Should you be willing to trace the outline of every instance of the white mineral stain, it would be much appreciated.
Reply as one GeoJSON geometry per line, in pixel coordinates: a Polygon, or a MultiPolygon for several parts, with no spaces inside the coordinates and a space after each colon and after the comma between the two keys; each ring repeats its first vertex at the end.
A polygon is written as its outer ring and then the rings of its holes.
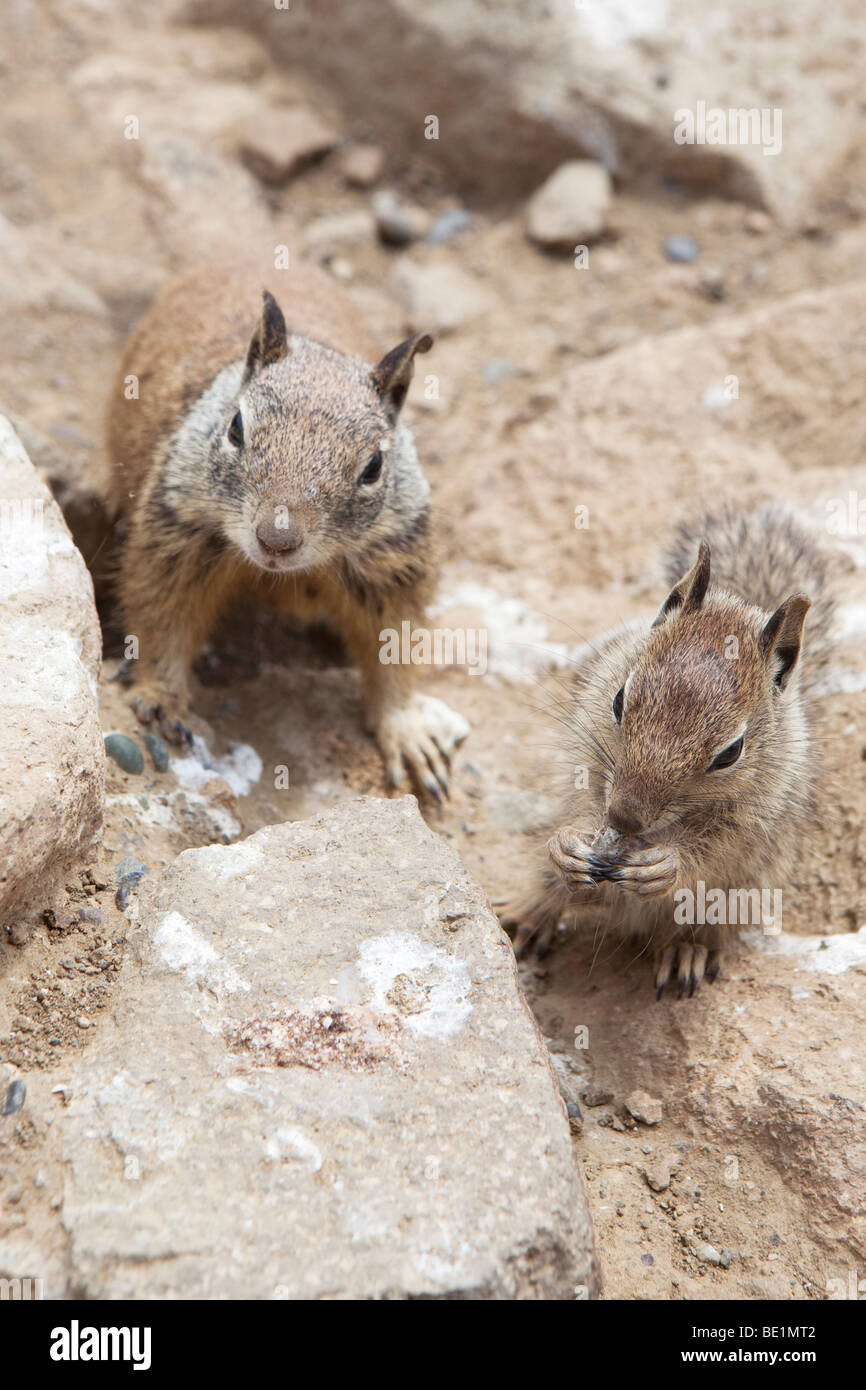
{"type": "Polygon", "coordinates": [[[164,915],[154,934],[154,944],[169,968],[181,972],[194,981],[203,981],[213,989],[221,988],[228,993],[250,989],[249,984],[242,980],[233,968],[222,964],[216,951],[179,912],[173,911],[164,915]]]}
{"type": "Polygon", "coordinates": [[[821,973],[840,975],[852,968],[866,964],[866,924],[855,933],[823,936],[795,936],[783,933],[777,936],[766,935],[758,932],[744,934],[743,939],[752,948],[766,953],[798,958],[802,961],[799,968],[821,973]]]}
{"type": "Polygon", "coordinates": [[[289,1126],[279,1126],[273,1134],[267,1138],[264,1145],[266,1155],[274,1162],[294,1161],[295,1166],[317,1173],[322,1167],[323,1159],[320,1151],[314,1142],[299,1129],[289,1126]]]}
{"type": "Polygon", "coordinates": [[[193,735],[192,750],[186,757],[172,759],[171,767],[180,784],[185,787],[199,789],[215,776],[222,778],[237,796],[247,796],[253,785],[259,781],[263,770],[262,760],[254,748],[244,742],[230,745],[228,753],[221,757],[212,754],[203,738],[193,735]]]}
{"type": "Polygon", "coordinates": [[[359,952],[359,972],[372,991],[372,1004],[383,1011],[399,1012],[405,1027],[420,1036],[438,1038],[450,1036],[463,1026],[473,1009],[467,998],[472,983],[466,965],[450,956],[444,949],[430,945],[412,934],[396,932],[362,942],[359,952]],[[406,977],[413,987],[413,998],[425,1001],[405,1015],[387,998],[400,976],[406,977]]]}

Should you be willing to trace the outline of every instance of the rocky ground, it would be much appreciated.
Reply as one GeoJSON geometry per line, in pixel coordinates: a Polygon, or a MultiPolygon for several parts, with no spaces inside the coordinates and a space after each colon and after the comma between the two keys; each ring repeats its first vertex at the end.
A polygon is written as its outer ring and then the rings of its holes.
{"type": "MultiPolygon", "coordinates": [[[[111,552],[98,502],[106,480],[101,444],[106,391],[122,339],[168,274],[226,250],[288,248],[323,263],[345,284],[385,346],[416,327],[439,330],[409,402],[442,524],[444,559],[437,620],[489,634],[488,671],[439,670],[431,684],[474,728],[456,761],[451,803],[424,814],[495,905],[521,890],[567,768],[555,719],[572,649],[623,619],[652,615],[661,597],[657,559],[679,519],[718,501],[787,498],[832,550],[841,603],[837,660],[826,686],[821,815],[784,905],[784,937],[747,942],[720,981],[687,1001],[655,1003],[645,962],[570,938],[520,976],[573,1110],[573,1163],[585,1179],[607,1298],[821,1298],[866,1276],[866,1077],[862,1045],[866,933],[864,807],[864,525],[828,532],[833,500],[866,497],[862,387],[866,366],[866,240],[857,150],[843,115],[858,69],[858,44],[825,34],[826,71],[780,158],[669,166],[658,74],[687,85],[674,33],[615,48],[644,104],[607,96],[601,61],[578,104],[553,81],[546,110],[528,61],[509,89],[472,84],[485,65],[477,34],[446,32],[468,57],[450,89],[417,87],[446,6],[413,23],[410,6],[393,4],[406,62],[389,88],[390,120],[370,112],[338,59],[316,58],[316,27],[242,33],[233,5],[156,5],[132,18],[76,2],[52,17],[22,3],[7,31],[0,145],[0,405],[57,497],[102,593],[111,552]],[[615,179],[576,173],[585,225],[565,226],[588,250],[584,266],[560,250],[562,207],[537,208],[527,237],[528,196],[562,160],[602,155],[615,179]],[[423,139],[426,115],[440,112],[439,143],[423,139]],[[820,161],[802,127],[826,136],[820,161]],[[480,177],[486,129],[492,173],[480,177]],[[511,141],[533,157],[502,158],[511,141]]],[[[326,640],[282,630],[261,613],[232,620],[199,663],[196,706],[208,745],[158,771],[117,682],[118,638],[108,602],[98,711],[104,733],[129,736],[144,756],[136,773],[107,760],[103,839],[52,894],[21,895],[19,940],[1,946],[0,1028],[7,1097],[29,1098],[0,1121],[4,1198],[0,1236],[61,1270],[69,1238],[96,1253],[80,1201],[81,1171],[67,1136],[88,1133],[87,1091],[117,1045],[118,1031],[148,955],[127,945],[140,891],[153,892],[178,853],[320,814],[353,797],[387,795],[377,750],[360,730],[358,681],[326,640]],[[33,904],[51,910],[31,933],[33,904]]],[[[736,5],[732,54],[721,46],[720,102],[755,77],[735,56],[752,36],[736,5]]],[[[809,70],[805,4],[781,37],[809,70]]],[[[550,36],[543,24],[524,47],[548,71],[550,36]]],[[[88,1267],[89,1290],[105,1290],[115,1255],[88,1267]]],[[[507,24],[491,43],[500,62],[513,35],[507,24]]],[[[682,49],[700,67],[696,30],[682,49]]]]}

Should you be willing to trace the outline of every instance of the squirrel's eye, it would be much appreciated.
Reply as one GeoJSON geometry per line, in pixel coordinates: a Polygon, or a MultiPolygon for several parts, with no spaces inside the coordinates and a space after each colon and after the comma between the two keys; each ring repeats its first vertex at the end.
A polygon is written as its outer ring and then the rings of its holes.
{"type": "Polygon", "coordinates": [[[621,687],[615,694],[612,704],[612,709],[614,717],[617,723],[621,723],[623,713],[624,687],[621,687]]]}
{"type": "Polygon", "coordinates": [[[742,753],[744,745],[744,737],[742,736],[721,751],[710,765],[708,771],[720,770],[731,766],[738,761],[742,753]]]}
{"type": "Polygon", "coordinates": [[[371,459],[358,479],[359,483],[363,485],[368,485],[377,481],[381,475],[383,464],[382,453],[376,453],[371,459]]]}
{"type": "Polygon", "coordinates": [[[228,432],[228,439],[235,447],[242,447],[244,440],[242,413],[238,410],[231,421],[228,432]]]}

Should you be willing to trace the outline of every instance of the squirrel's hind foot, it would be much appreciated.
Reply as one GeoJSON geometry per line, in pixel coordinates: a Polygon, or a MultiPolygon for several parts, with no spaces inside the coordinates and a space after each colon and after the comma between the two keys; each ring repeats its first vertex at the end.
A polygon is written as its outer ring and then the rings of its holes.
{"type": "Polygon", "coordinates": [[[174,717],[163,702],[158,693],[148,690],[139,692],[130,702],[132,709],[140,723],[145,727],[158,733],[163,740],[173,746],[186,746],[192,743],[193,731],[178,717],[174,717]]]}
{"type": "Polygon", "coordinates": [[[717,950],[709,950],[706,946],[684,942],[679,944],[671,945],[656,954],[654,965],[656,998],[660,1000],[674,973],[676,974],[676,986],[677,998],[692,997],[702,981],[714,982],[720,972],[723,954],[717,950]]]}

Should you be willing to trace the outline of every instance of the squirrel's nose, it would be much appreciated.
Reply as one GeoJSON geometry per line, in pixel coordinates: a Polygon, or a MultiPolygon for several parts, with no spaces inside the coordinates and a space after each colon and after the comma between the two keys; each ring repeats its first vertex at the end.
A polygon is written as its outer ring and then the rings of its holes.
{"type": "Polygon", "coordinates": [[[256,527],[256,537],[265,554],[271,556],[287,556],[300,548],[304,538],[302,528],[295,520],[272,517],[260,519],[256,527]]]}
{"type": "Polygon", "coordinates": [[[615,830],[622,834],[632,835],[643,829],[643,820],[639,812],[632,802],[618,796],[611,800],[608,807],[607,818],[609,825],[615,830]]]}

